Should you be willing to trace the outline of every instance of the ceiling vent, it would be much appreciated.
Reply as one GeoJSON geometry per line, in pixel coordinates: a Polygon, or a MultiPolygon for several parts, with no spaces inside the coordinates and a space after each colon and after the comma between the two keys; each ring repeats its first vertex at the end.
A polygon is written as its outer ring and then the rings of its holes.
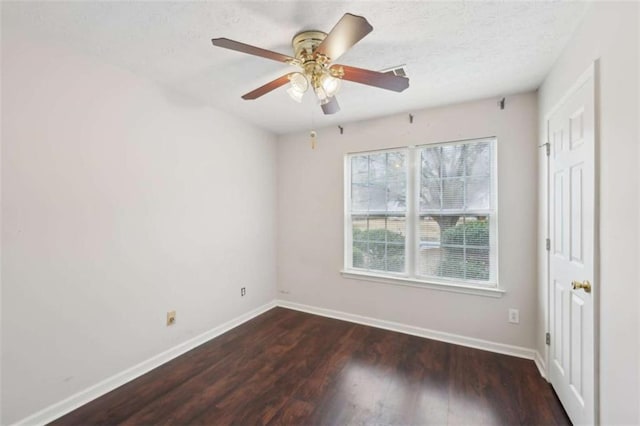
{"type": "Polygon", "coordinates": [[[394,67],[382,70],[380,72],[384,73],[388,73],[392,74],[396,76],[404,77],[408,77],[408,75],[406,65],[400,65],[394,67]]]}

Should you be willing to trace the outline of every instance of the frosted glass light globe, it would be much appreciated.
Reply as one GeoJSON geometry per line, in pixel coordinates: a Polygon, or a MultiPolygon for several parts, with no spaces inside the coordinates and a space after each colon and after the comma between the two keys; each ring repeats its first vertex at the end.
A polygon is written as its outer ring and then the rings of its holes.
{"type": "Polygon", "coordinates": [[[292,88],[298,92],[304,93],[308,88],[309,84],[307,79],[302,73],[296,72],[291,75],[289,79],[291,84],[292,88]]]}
{"type": "Polygon", "coordinates": [[[340,87],[341,79],[332,76],[328,74],[324,74],[321,78],[321,84],[327,96],[330,97],[334,96],[338,91],[340,87]]]}
{"type": "Polygon", "coordinates": [[[293,87],[289,87],[286,91],[293,100],[299,103],[303,102],[302,101],[303,96],[305,92],[297,90],[293,87]]]}

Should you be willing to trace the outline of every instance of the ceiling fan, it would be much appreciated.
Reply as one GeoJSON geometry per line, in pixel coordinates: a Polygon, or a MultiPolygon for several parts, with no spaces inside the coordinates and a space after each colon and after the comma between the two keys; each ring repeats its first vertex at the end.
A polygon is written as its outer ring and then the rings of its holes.
{"type": "Polygon", "coordinates": [[[364,17],[346,13],[328,34],[317,30],[299,32],[292,38],[294,57],[264,49],[225,38],[212,38],[213,45],[282,62],[299,67],[302,71],[288,73],[242,96],[244,100],[256,99],[288,83],[292,86],[286,91],[296,102],[301,102],[305,92],[312,87],[325,114],[332,114],[341,110],[335,97],[342,79],[398,92],[405,90],[409,85],[409,79],[389,72],[386,73],[332,63],[374,29],[364,17]]]}

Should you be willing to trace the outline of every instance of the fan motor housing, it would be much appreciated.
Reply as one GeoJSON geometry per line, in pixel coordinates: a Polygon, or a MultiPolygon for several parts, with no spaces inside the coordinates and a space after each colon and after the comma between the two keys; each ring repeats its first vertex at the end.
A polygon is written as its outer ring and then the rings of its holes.
{"type": "Polygon", "coordinates": [[[313,53],[323,40],[326,38],[327,34],[321,31],[313,30],[309,31],[304,31],[297,34],[293,37],[292,44],[294,51],[294,57],[303,62],[314,59],[313,53]]]}

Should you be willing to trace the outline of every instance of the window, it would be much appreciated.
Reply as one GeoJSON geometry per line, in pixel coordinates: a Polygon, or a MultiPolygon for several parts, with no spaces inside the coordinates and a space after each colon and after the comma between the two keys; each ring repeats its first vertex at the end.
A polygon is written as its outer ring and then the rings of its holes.
{"type": "Polygon", "coordinates": [[[407,183],[406,150],[359,154],[351,156],[350,192],[351,196],[350,209],[351,215],[350,222],[352,240],[351,251],[351,267],[358,269],[396,273],[404,273],[406,269],[405,259],[406,233],[406,191],[407,183]]]}
{"type": "Polygon", "coordinates": [[[415,282],[487,287],[497,287],[497,229],[495,161],[496,138],[447,143],[347,155],[345,163],[345,271],[378,277],[395,278],[415,282]]]}

